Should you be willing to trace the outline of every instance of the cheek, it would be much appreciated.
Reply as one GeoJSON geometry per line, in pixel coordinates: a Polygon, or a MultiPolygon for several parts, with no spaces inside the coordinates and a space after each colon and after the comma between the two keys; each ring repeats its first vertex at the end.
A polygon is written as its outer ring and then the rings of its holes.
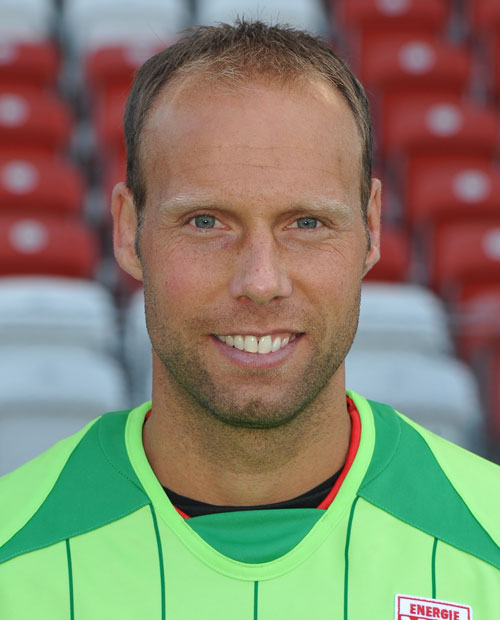
{"type": "Polygon", "coordinates": [[[223,277],[220,266],[211,254],[188,251],[179,248],[164,256],[161,262],[163,266],[161,273],[161,286],[165,295],[169,301],[169,305],[179,304],[183,313],[189,313],[189,309],[199,305],[206,300],[207,296],[213,296],[220,284],[223,277]]]}

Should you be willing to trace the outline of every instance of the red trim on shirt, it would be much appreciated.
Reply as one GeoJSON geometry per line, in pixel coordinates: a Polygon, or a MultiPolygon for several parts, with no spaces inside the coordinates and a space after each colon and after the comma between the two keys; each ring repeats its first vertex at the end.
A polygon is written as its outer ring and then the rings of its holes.
{"type": "Polygon", "coordinates": [[[337,494],[344,480],[347,475],[354,460],[359,446],[361,431],[361,423],[359,413],[354,403],[351,398],[347,397],[347,405],[349,414],[351,418],[352,427],[351,432],[350,443],[345,463],[342,471],[328,495],[320,504],[317,508],[320,509],[326,509],[330,506],[337,494]]]}
{"type": "MultiPolygon", "coordinates": [[[[361,423],[359,413],[354,403],[350,397],[346,397],[348,411],[351,419],[352,426],[350,440],[346,461],[342,470],[331,490],[326,497],[317,507],[319,509],[326,509],[331,505],[348,473],[353,462],[356,456],[360,441],[361,431],[361,423]]],[[[175,506],[175,509],[185,520],[191,517],[175,506]]],[[[146,421],[151,414],[151,410],[144,416],[146,421]]]]}
{"type": "Polygon", "coordinates": [[[175,509],[179,514],[179,515],[185,519],[187,519],[191,518],[191,517],[178,508],[176,506],[172,504],[175,509]]]}

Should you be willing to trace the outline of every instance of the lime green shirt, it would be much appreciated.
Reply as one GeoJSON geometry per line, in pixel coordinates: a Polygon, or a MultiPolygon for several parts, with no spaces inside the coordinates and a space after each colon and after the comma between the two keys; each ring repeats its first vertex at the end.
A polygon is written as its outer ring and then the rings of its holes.
{"type": "Polygon", "coordinates": [[[0,620],[377,620],[394,619],[493,620],[500,619],[500,468],[430,433],[385,405],[373,403],[349,391],[361,416],[361,437],[357,455],[332,505],[327,509],[248,510],[183,519],[173,507],[149,465],[142,444],[142,427],[150,402],[128,412],[108,413],[0,480],[0,620]]]}

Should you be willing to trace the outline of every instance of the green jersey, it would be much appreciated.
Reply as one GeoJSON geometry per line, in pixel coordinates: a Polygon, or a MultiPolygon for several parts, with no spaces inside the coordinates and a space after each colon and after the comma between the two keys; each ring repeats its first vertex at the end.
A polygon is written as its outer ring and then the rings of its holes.
{"type": "Polygon", "coordinates": [[[183,518],[171,503],[148,463],[142,444],[142,427],[150,402],[128,412],[111,412],[0,480],[0,619],[7,620],[416,620],[435,618],[450,620],[492,620],[500,618],[500,468],[428,432],[384,404],[374,403],[350,392],[360,416],[361,436],[355,459],[329,508],[246,510],[183,518]]]}

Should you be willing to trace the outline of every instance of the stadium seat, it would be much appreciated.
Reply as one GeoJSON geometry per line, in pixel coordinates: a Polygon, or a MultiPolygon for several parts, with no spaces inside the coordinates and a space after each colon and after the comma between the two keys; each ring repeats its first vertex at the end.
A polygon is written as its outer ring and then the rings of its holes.
{"type": "Polygon", "coordinates": [[[144,297],[143,290],[139,289],[131,296],[124,313],[124,348],[125,362],[131,381],[132,400],[136,405],[151,398],[152,380],[152,354],[151,343],[146,328],[144,306],[144,297]]]}
{"type": "Polygon", "coordinates": [[[381,242],[381,260],[365,275],[365,280],[374,280],[392,282],[404,281],[408,278],[411,258],[411,251],[409,239],[405,233],[397,229],[393,229],[386,227],[382,229],[381,242]]]}
{"type": "Polygon", "coordinates": [[[438,227],[432,237],[432,247],[426,254],[429,261],[430,282],[435,289],[448,296],[457,297],[461,288],[468,283],[493,283],[498,282],[500,273],[500,214],[495,219],[465,222],[451,222],[438,227]]]}
{"type": "Polygon", "coordinates": [[[26,86],[41,88],[54,87],[58,78],[59,70],[59,54],[53,42],[47,40],[38,42],[5,41],[0,44],[0,85],[11,87],[27,85],[26,86]]]}
{"type": "Polygon", "coordinates": [[[365,87],[371,92],[387,96],[388,92],[419,93],[430,91],[445,94],[460,94],[466,91],[470,75],[471,63],[470,53],[464,48],[447,44],[430,35],[414,37],[404,33],[381,30],[373,33],[370,41],[365,44],[360,62],[360,78],[365,87]]]}
{"type": "Polygon", "coordinates": [[[500,4],[495,0],[467,0],[466,6],[469,8],[468,17],[474,28],[483,32],[488,30],[500,28],[500,4]]]}
{"type": "Polygon", "coordinates": [[[431,95],[418,97],[408,96],[401,100],[395,101],[389,107],[385,101],[381,141],[381,149],[384,154],[396,158],[420,154],[456,156],[461,153],[467,156],[493,157],[498,147],[499,123],[496,112],[492,109],[469,103],[459,103],[452,98],[437,98],[431,95]]]}
{"type": "Polygon", "coordinates": [[[393,27],[395,32],[406,28],[431,32],[435,32],[443,30],[450,15],[450,0],[332,0],[332,11],[344,26],[357,30],[362,30],[368,28],[393,27]]]}
{"type": "Polygon", "coordinates": [[[78,215],[82,211],[84,196],[84,185],[81,173],[77,168],[67,161],[40,157],[22,158],[13,158],[10,154],[0,151],[0,213],[8,212],[26,215],[78,215]]]}
{"type": "Polygon", "coordinates": [[[490,49],[490,55],[491,59],[489,68],[491,76],[491,90],[494,96],[496,96],[497,100],[500,99],[500,25],[493,37],[490,49]]]}
{"type": "Polygon", "coordinates": [[[472,372],[465,364],[451,357],[424,354],[413,351],[353,350],[346,358],[346,386],[378,402],[389,402],[398,410],[430,430],[473,451],[482,451],[483,447],[480,443],[484,422],[476,381],[472,372]]]}
{"type": "Polygon", "coordinates": [[[444,221],[473,220],[483,217],[493,217],[499,213],[500,171],[491,161],[483,160],[470,161],[470,163],[452,159],[444,159],[440,161],[422,161],[417,171],[409,174],[405,194],[406,216],[412,226],[426,226],[439,224],[444,221]]]}
{"type": "Polygon", "coordinates": [[[97,243],[92,231],[78,220],[64,220],[60,218],[47,216],[26,218],[0,214],[0,276],[9,275],[49,275],[86,278],[92,278],[97,265],[98,254],[97,243]]]}
{"type": "Polygon", "coordinates": [[[95,281],[72,278],[63,278],[38,276],[4,277],[0,278],[0,346],[5,345],[19,346],[34,345],[44,346],[53,345],[87,348],[96,351],[109,354],[116,354],[119,348],[118,325],[117,315],[111,294],[107,288],[95,281]]]}
{"type": "MultiPolygon", "coordinates": [[[[105,198],[106,204],[111,204],[112,191],[117,182],[126,180],[126,163],[125,152],[121,151],[117,156],[108,158],[104,163],[103,170],[102,188],[105,198]]],[[[111,217],[111,211],[108,209],[109,216],[111,217]]]]}
{"type": "Polygon", "coordinates": [[[0,346],[0,375],[2,379],[0,390],[0,474],[5,473],[41,452],[60,439],[78,430],[91,420],[109,410],[119,410],[127,407],[128,399],[125,377],[121,366],[112,358],[84,348],[51,346],[0,346]]]}
{"type": "Polygon", "coordinates": [[[496,443],[496,448],[497,454],[500,443],[500,341],[497,341],[497,347],[493,349],[484,370],[485,381],[484,382],[485,399],[487,403],[487,421],[490,438],[496,443]]]}
{"type": "Polygon", "coordinates": [[[22,148],[34,150],[46,155],[52,155],[64,149],[68,144],[72,127],[71,116],[68,106],[58,97],[51,93],[38,91],[27,87],[15,89],[0,85],[0,148],[5,152],[8,148],[12,152],[18,151],[22,148]]]}
{"type": "Polygon", "coordinates": [[[353,345],[353,350],[378,350],[413,351],[430,354],[451,354],[452,346],[448,325],[448,317],[443,302],[427,288],[413,284],[365,282],[362,289],[361,305],[358,329],[353,345]]]}
{"type": "Polygon", "coordinates": [[[134,0],[108,0],[104,3],[100,0],[69,0],[64,4],[63,19],[63,30],[68,46],[78,56],[84,55],[91,50],[107,45],[116,45],[125,44],[130,45],[148,43],[158,46],[164,46],[177,36],[178,32],[190,24],[190,15],[188,3],[183,0],[143,0],[140,4],[134,0]]]}
{"type": "Polygon", "coordinates": [[[84,59],[85,70],[85,82],[88,88],[93,95],[94,101],[101,93],[129,90],[132,82],[133,74],[149,57],[164,47],[146,42],[145,44],[129,45],[108,45],[91,50],[84,59]]]}
{"type": "Polygon", "coordinates": [[[36,42],[49,40],[54,32],[56,21],[56,4],[50,0],[2,0],[0,9],[1,13],[0,26],[0,38],[1,42],[18,41],[36,42]]]}
{"type": "Polygon", "coordinates": [[[220,22],[232,22],[239,16],[243,16],[262,19],[269,22],[287,24],[319,34],[328,34],[328,21],[321,2],[317,0],[295,0],[291,2],[287,0],[268,0],[264,3],[257,3],[252,0],[213,0],[209,2],[199,2],[197,10],[197,23],[210,25],[220,22]]]}
{"type": "Polygon", "coordinates": [[[462,357],[472,360],[482,355],[491,348],[493,342],[500,342],[500,278],[495,282],[483,284],[474,282],[469,282],[462,286],[457,299],[453,300],[451,307],[455,335],[459,351],[462,357]]]}
{"type": "Polygon", "coordinates": [[[123,118],[128,91],[125,87],[124,89],[106,93],[106,97],[101,97],[94,107],[92,114],[94,120],[93,122],[98,148],[100,158],[105,161],[124,157],[125,153],[125,146],[123,128],[123,118]]]}

